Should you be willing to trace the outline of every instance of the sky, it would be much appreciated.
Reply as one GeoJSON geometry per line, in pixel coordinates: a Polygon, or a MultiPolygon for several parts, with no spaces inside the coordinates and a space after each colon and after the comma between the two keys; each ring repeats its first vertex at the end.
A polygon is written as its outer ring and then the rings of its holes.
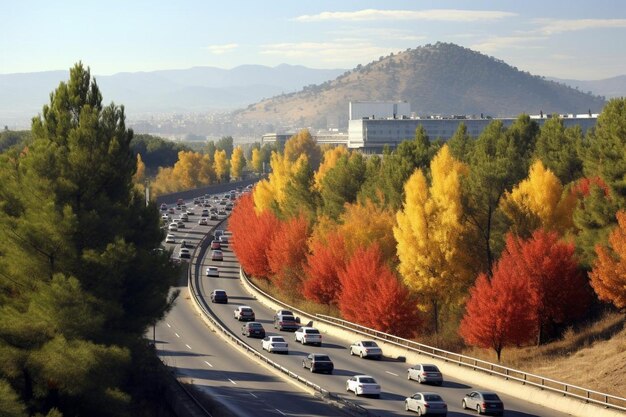
{"type": "Polygon", "coordinates": [[[284,0],[172,0],[42,1],[21,0],[4,2],[0,41],[0,73],[4,74],[68,69],[81,59],[96,75],[209,66],[227,68],[248,64],[275,66],[283,63],[318,68],[352,68],[404,50],[438,42],[451,42],[502,60],[519,69],[537,75],[567,79],[594,80],[626,74],[626,1],[619,0],[429,1],[316,0],[312,1],[284,0]]]}

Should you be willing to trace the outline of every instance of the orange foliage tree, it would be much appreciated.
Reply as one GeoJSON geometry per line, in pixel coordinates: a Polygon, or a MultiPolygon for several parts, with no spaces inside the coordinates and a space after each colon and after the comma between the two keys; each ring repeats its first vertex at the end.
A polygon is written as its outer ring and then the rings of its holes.
{"type": "Polygon", "coordinates": [[[326,241],[315,239],[311,242],[310,247],[311,253],[307,255],[307,261],[304,266],[305,278],[302,290],[304,297],[315,302],[325,304],[336,304],[341,290],[341,283],[339,277],[339,271],[345,268],[345,264],[347,256],[343,239],[341,234],[333,233],[327,236],[326,241]]]}
{"type": "Polygon", "coordinates": [[[233,209],[228,223],[229,229],[232,233],[232,247],[240,263],[246,272],[258,278],[269,279],[271,270],[270,269],[267,255],[272,237],[279,225],[279,221],[271,211],[267,210],[257,215],[251,193],[241,197],[233,209]]]}
{"type": "Polygon", "coordinates": [[[595,248],[597,256],[593,269],[590,274],[591,284],[600,299],[606,301],[611,302],[617,307],[621,309],[626,308],[626,211],[620,211],[616,214],[618,225],[609,236],[609,249],[598,245],[595,248]]]}
{"type": "Polygon", "coordinates": [[[415,300],[411,295],[409,291],[399,280],[392,270],[382,261],[380,250],[375,243],[367,248],[358,248],[347,263],[346,268],[339,273],[342,288],[338,303],[341,314],[345,319],[359,324],[402,337],[413,337],[421,325],[415,300]]]}
{"type": "Polygon", "coordinates": [[[303,277],[303,263],[306,259],[307,247],[307,239],[309,236],[309,228],[307,219],[302,216],[285,220],[279,223],[278,227],[269,241],[269,247],[267,251],[267,258],[269,267],[272,274],[271,281],[278,287],[284,290],[299,291],[303,277]]]}

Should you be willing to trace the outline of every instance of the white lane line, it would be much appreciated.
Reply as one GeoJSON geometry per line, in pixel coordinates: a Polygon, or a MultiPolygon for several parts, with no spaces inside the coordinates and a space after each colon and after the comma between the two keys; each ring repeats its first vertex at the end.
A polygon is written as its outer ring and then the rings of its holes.
{"type": "Polygon", "coordinates": [[[170,328],[171,328],[171,325],[168,323],[166,323],[167,327],[170,328]]]}
{"type": "Polygon", "coordinates": [[[258,398],[256,395],[250,392],[248,393],[255,398],[258,398]]]}
{"type": "Polygon", "coordinates": [[[179,338],[180,338],[180,335],[177,333],[175,333],[176,337],[179,338]]]}
{"type": "Polygon", "coordinates": [[[191,348],[188,344],[184,345],[189,349],[191,350],[191,348]]]}
{"type": "Polygon", "coordinates": [[[274,409],[277,411],[281,414],[281,415],[286,416],[286,414],[280,410],[278,409],[274,409]]]}
{"type": "Polygon", "coordinates": [[[384,371],[387,373],[394,376],[399,376],[398,374],[388,371],[384,371]]]}
{"type": "Polygon", "coordinates": [[[203,361],[210,367],[213,367],[213,365],[207,361],[203,361]]]}
{"type": "Polygon", "coordinates": [[[236,382],[229,378],[228,380],[232,383],[232,384],[237,385],[236,382]]]}

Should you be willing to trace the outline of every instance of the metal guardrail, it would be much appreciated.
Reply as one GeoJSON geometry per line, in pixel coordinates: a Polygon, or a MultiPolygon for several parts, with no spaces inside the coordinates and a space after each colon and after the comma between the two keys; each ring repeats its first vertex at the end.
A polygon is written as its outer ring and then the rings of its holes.
{"type": "Polygon", "coordinates": [[[242,348],[249,354],[254,356],[282,373],[299,382],[319,393],[321,397],[335,402],[340,404],[351,412],[366,417],[376,417],[377,415],[358,405],[342,398],[336,394],[331,392],[293,372],[276,362],[267,357],[243,341],[223,325],[223,323],[213,314],[206,301],[201,295],[198,289],[198,281],[202,275],[200,269],[202,263],[197,261],[203,258],[209,244],[208,237],[212,235],[215,229],[226,220],[223,220],[211,229],[200,241],[194,250],[191,256],[188,272],[188,288],[193,300],[202,311],[205,317],[218,329],[235,344],[242,348]]]}
{"type": "Polygon", "coordinates": [[[622,411],[626,411],[626,398],[621,397],[588,389],[552,379],[496,364],[490,362],[437,348],[399,337],[331,316],[320,314],[312,315],[287,304],[266,293],[249,280],[245,272],[241,270],[241,277],[257,291],[276,303],[306,316],[314,317],[319,321],[364,335],[435,358],[491,374],[501,376],[508,380],[512,380],[575,398],[604,407],[622,411]]]}

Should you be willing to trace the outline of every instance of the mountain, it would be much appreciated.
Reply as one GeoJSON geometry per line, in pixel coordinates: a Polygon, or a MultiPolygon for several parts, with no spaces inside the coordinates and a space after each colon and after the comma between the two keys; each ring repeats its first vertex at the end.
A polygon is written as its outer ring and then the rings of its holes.
{"type": "Polygon", "coordinates": [[[589,92],[609,98],[620,97],[626,97],[626,75],[622,75],[620,76],[598,80],[575,80],[567,79],[549,78],[550,80],[559,82],[584,92],[589,92]]]}
{"type": "Polygon", "coordinates": [[[519,70],[502,61],[450,43],[437,43],[393,54],[347,72],[335,79],[316,86],[309,86],[296,93],[285,94],[262,101],[234,114],[238,121],[261,121],[274,124],[289,129],[307,126],[314,127],[325,127],[328,121],[337,122],[341,128],[347,126],[348,101],[387,100],[393,101],[404,100],[410,102],[412,110],[420,115],[460,115],[516,116],[521,113],[583,113],[600,111],[605,102],[604,98],[583,93],[574,89],[519,70]]]}
{"type": "MultiPolygon", "coordinates": [[[[141,72],[127,72],[106,76],[94,75],[102,91],[105,104],[111,101],[124,105],[129,116],[151,113],[170,112],[188,113],[235,109],[272,96],[298,90],[308,85],[321,83],[334,78],[346,70],[340,69],[314,69],[296,65],[281,64],[275,67],[256,65],[244,65],[230,69],[224,69],[213,67],[196,67],[188,69],[141,72]]],[[[48,103],[50,94],[60,82],[69,79],[69,71],[48,71],[34,73],[0,74],[0,123],[4,125],[28,127],[31,118],[41,112],[43,105],[48,103]]]]}

